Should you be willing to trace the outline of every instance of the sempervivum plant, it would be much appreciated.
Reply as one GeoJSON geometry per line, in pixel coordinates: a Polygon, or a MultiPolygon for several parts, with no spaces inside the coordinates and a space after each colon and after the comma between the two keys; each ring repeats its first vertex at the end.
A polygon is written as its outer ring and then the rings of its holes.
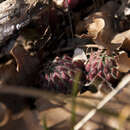
{"type": "MultiPolygon", "coordinates": [[[[40,87],[43,88],[47,89],[51,91],[58,92],[66,94],[70,94],[72,93],[73,83],[75,79],[75,76],[82,71],[83,65],[82,61],[78,61],[74,62],[71,60],[73,59],[68,56],[63,56],[62,58],[58,57],[57,57],[52,61],[44,65],[42,71],[40,73],[40,87]]],[[[78,83],[78,90],[80,91],[82,85],[82,81],[79,80],[78,83]]],[[[81,75],[80,77],[82,77],[81,75]]]]}
{"type": "Polygon", "coordinates": [[[90,56],[88,60],[85,65],[86,75],[86,88],[89,89],[89,87],[94,86],[97,90],[99,86],[101,89],[102,90],[107,92],[107,90],[110,90],[114,88],[112,87],[115,87],[117,82],[119,79],[121,75],[121,73],[117,70],[117,66],[116,59],[118,57],[113,56],[109,56],[105,53],[107,52],[99,51],[95,51],[97,52],[91,52],[90,56]]]}

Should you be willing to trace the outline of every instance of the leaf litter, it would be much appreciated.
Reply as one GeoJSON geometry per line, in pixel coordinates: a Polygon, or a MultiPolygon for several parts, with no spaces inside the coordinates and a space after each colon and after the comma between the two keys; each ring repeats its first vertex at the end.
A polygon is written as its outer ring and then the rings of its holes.
{"type": "MultiPolygon", "coordinates": [[[[42,130],[43,116],[46,115],[46,124],[49,129],[70,129],[70,127],[76,127],[70,125],[71,113],[71,98],[73,84],[77,82],[78,88],[76,102],[76,123],[94,107],[98,107],[101,102],[105,100],[110,102],[105,102],[97,113],[94,117],[80,125],[84,129],[117,129],[120,125],[116,119],[120,114],[119,112],[124,110],[123,106],[129,104],[127,101],[130,95],[129,85],[130,79],[130,57],[129,53],[130,49],[129,38],[130,37],[128,21],[129,21],[129,9],[127,14],[126,10],[129,4],[129,0],[122,2],[101,0],[88,2],[90,1],[58,0],[50,1],[46,0],[40,1],[33,1],[25,0],[25,3],[14,1],[12,3],[12,12],[2,14],[1,26],[0,45],[0,84],[1,89],[0,98],[0,102],[5,105],[4,109],[1,104],[0,109],[6,113],[7,120],[0,116],[3,119],[0,123],[3,127],[0,126],[2,130],[9,130],[17,128],[19,127],[14,123],[19,121],[22,126],[23,122],[17,120],[22,119],[27,123],[21,127],[21,130],[26,129],[30,130],[35,129],[42,130]],[[128,82],[122,85],[123,90],[116,90],[118,85],[127,74],[128,82]],[[74,76],[79,72],[81,73],[79,81],[75,81],[74,76]],[[111,116],[117,121],[115,124],[111,124],[111,116]],[[22,6],[27,9],[23,15],[22,6]],[[4,14],[8,15],[8,18],[3,19],[4,14]],[[104,120],[104,115],[106,115],[110,118],[104,120]],[[43,91],[44,97],[40,97],[42,91],[43,91]],[[21,91],[12,91],[16,88],[15,87],[21,91]],[[31,127],[30,123],[34,123],[34,127],[31,127]],[[30,88],[30,93],[25,90],[30,88]],[[108,94],[115,93],[112,97],[108,94]],[[22,96],[16,92],[22,93],[22,96]],[[31,96],[27,96],[27,92],[31,96]],[[102,123],[101,127],[98,123],[102,123]],[[89,124],[84,126],[84,123],[89,124]],[[50,94],[47,95],[48,91],[50,94]]],[[[129,116],[125,120],[127,125],[123,125],[124,129],[129,129],[130,127],[128,123],[129,116]]],[[[1,13],[8,9],[4,7],[1,13]]],[[[5,3],[1,1],[0,5],[4,5],[5,3]]],[[[7,4],[10,0],[6,0],[7,4]]]]}

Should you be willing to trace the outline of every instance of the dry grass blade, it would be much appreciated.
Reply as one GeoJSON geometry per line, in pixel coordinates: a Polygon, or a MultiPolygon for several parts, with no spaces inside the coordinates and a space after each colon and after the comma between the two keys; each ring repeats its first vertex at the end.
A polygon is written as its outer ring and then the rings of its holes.
{"type": "Polygon", "coordinates": [[[46,117],[47,116],[44,116],[43,119],[43,126],[44,130],[50,130],[47,128],[46,117]]]}
{"type": "Polygon", "coordinates": [[[106,96],[105,97],[97,106],[97,107],[91,110],[77,125],[75,125],[74,130],[79,130],[86,122],[87,124],[88,119],[89,120],[96,114],[97,110],[101,109],[104,105],[108,102],[120,91],[122,90],[120,89],[122,89],[128,85],[129,82],[130,84],[130,74],[126,75],[128,76],[125,76],[115,89],[114,89],[106,96]]]}
{"type": "Polygon", "coordinates": [[[81,74],[79,73],[78,72],[75,78],[75,82],[74,80],[73,86],[72,99],[72,107],[71,118],[71,122],[72,130],[73,130],[74,125],[76,121],[76,114],[75,109],[76,111],[76,107],[77,103],[76,105],[76,99],[78,88],[78,84],[81,74]]]}
{"type": "Polygon", "coordinates": [[[21,87],[14,86],[0,85],[0,93],[7,94],[14,94],[22,96],[33,97],[39,97],[47,99],[51,99],[58,100],[58,97],[65,99],[63,98],[68,97],[66,95],[58,96],[61,94],[50,92],[49,90],[49,92],[45,90],[42,91],[42,90],[30,88],[26,88],[25,86],[19,86],[21,87]]]}

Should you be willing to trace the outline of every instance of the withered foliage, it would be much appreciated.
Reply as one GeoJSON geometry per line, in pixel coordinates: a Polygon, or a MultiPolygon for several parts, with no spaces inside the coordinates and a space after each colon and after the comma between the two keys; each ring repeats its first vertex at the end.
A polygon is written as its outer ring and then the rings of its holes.
{"type": "MultiPolygon", "coordinates": [[[[64,101],[60,101],[64,98],[68,100],[68,95],[72,95],[74,90],[75,82],[78,84],[77,95],[81,95],[85,93],[88,96],[90,92],[93,96],[96,93],[101,92],[105,94],[108,93],[114,89],[124,76],[130,72],[130,28],[129,24],[130,20],[130,7],[129,9],[130,1],[128,0],[100,0],[98,1],[76,0],[6,0],[0,2],[0,90],[0,102],[1,104],[0,109],[5,112],[5,117],[0,112],[0,127],[5,125],[2,130],[6,130],[6,124],[8,121],[23,118],[27,121],[32,113],[32,109],[39,111],[43,104],[43,109],[50,108],[55,108],[58,106],[64,106],[64,101]],[[55,97],[62,97],[57,104],[53,101],[49,101],[48,91],[55,97]],[[42,99],[43,101],[38,104],[39,100],[42,98],[35,96],[39,94],[37,92],[44,92],[48,99],[42,99]],[[23,88],[25,90],[21,91],[21,95],[15,91],[8,91],[9,87],[23,88]],[[75,81],[76,77],[79,73],[80,75],[78,81],[75,81]],[[25,89],[30,89],[30,96],[25,96],[29,92],[25,89]],[[36,90],[36,93],[32,91],[32,88],[36,90]],[[1,90],[3,90],[7,88],[6,92],[1,90]],[[79,50],[75,51],[77,47],[79,50]]],[[[42,126],[38,125],[38,129],[40,130],[42,126]]],[[[66,118],[70,117],[66,113],[66,118]]],[[[28,130],[32,130],[30,126],[28,130]]],[[[34,123],[38,122],[33,120],[34,123]]],[[[68,125],[66,125],[66,126],[68,130],[68,125]]],[[[62,110],[60,110],[61,114],[62,110]]]]}

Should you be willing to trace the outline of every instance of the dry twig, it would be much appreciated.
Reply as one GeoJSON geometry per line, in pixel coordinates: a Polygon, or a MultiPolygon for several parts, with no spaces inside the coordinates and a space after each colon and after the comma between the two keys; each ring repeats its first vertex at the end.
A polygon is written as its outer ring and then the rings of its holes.
{"type": "Polygon", "coordinates": [[[107,103],[118,93],[120,92],[118,91],[120,91],[130,83],[130,74],[129,74],[125,76],[115,89],[114,89],[106,96],[105,97],[97,106],[97,107],[91,110],[79,123],[75,125],[74,130],[78,130],[86,124],[84,123],[86,123],[96,114],[97,110],[99,110],[107,103]]]}

